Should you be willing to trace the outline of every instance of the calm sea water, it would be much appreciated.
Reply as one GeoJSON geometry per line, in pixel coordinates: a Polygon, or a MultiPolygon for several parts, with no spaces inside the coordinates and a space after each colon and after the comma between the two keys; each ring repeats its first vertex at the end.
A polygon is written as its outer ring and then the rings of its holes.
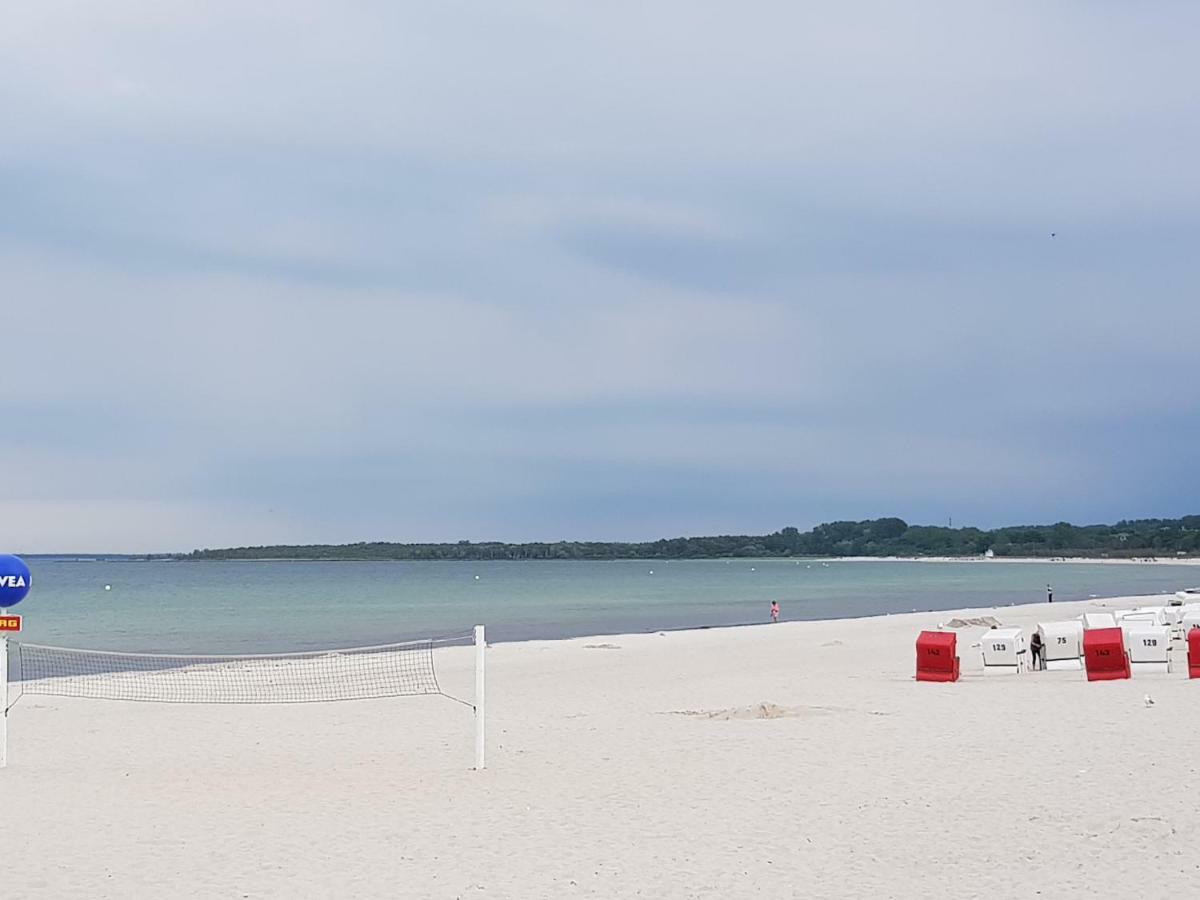
{"type": "Polygon", "coordinates": [[[1200,583],[1200,569],[1178,566],[1115,566],[1043,563],[798,562],[791,560],[554,562],[194,562],[84,561],[32,558],[34,589],[17,610],[25,616],[24,640],[86,648],[205,653],[269,652],[378,643],[466,631],[475,623],[485,624],[493,641],[564,637],[759,622],[766,620],[771,599],[780,600],[783,620],[850,617],[912,611],[1041,602],[1049,582],[1057,600],[1173,591],[1200,583]]]}

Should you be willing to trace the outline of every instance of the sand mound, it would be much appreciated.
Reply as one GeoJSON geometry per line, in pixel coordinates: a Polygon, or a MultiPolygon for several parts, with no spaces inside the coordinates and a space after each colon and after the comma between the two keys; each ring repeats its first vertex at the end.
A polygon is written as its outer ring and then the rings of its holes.
{"type": "Polygon", "coordinates": [[[774,719],[799,716],[803,710],[799,708],[791,708],[765,701],[748,706],[713,710],[690,710],[674,711],[674,714],[725,721],[732,720],[774,719]]]}
{"type": "Polygon", "coordinates": [[[979,616],[981,617],[953,618],[943,624],[942,627],[950,628],[954,629],[958,628],[977,627],[997,627],[1001,624],[999,620],[990,616],[979,616]]]}

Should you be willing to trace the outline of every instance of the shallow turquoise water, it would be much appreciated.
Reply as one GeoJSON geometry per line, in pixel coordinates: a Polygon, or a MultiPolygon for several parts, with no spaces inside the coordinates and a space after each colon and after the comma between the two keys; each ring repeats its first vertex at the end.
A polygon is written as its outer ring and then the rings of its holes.
{"type": "Polygon", "coordinates": [[[1133,566],[1039,563],[798,562],[794,560],[436,562],[194,562],[82,561],[33,558],[34,590],[16,610],[25,616],[24,640],[81,647],[168,652],[265,652],[377,643],[464,631],[477,622],[486,624],[491,641],[659,630],[766,621],[771,599],[780,600],[783,620],[831,618],[1042,601],[1049,582],[1057,600],[1174,591],[1200,582],[1200,569],[1178,566],[1133,566]]]}

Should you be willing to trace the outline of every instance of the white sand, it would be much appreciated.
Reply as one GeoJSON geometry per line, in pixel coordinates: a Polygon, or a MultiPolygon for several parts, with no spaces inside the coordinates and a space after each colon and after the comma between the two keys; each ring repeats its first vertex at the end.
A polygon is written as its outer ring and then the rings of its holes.
{"type": "Polygon", "coordinates": [[[911,556],[869,557],[865,556],[851,557],[826,557],[823,561],[834,562],[898,562],[999,564],[1014,563],[1111,565],[1163,566],[1200,566],[1200,557],[1132,557],[1122,558],[1070,557],[988,557],[981,555],[974,556],[911,556]]]}
{"type": "MultiPolygon", "coordinates": [[[[1018,626],[1076,615],[1094,602],[494,646],[489,652],[490,769],[472,772],[470,710],[441,697],[284,706],[178,706],[25,696],[10,714],[10,767],[0,773],[3,897],[861,897],[1193,896],[1200,879],[1200,814],[1193,787],[1199,766],[1200,682],[1190,683],[1180,650],[1174,675],[1089,684],[1079,672],[984,677],[974,643],[983,629],[959,631],[964,677],[957,685],[919,684],[912,679],[916,633],[956,615],[991,614],[1018,626]]],[[[448,692],[471,696],[470,649],[439,650],[439,674],[448,692]]]]}

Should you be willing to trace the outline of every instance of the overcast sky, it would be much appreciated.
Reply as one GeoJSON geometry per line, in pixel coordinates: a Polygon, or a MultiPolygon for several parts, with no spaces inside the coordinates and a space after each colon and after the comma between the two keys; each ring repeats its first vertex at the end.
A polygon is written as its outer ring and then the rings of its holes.
{"type": "Polygon", "coordinates": [[[993,525],[1200,513],[1200,5],[1190,2],[541,2],[64,2],[9,2],[0,29],[0,552],[159,551],[258,543],[484,539],[634,539],[807,527],[832,519],[898,515],[915,522],[993,525]]]}

